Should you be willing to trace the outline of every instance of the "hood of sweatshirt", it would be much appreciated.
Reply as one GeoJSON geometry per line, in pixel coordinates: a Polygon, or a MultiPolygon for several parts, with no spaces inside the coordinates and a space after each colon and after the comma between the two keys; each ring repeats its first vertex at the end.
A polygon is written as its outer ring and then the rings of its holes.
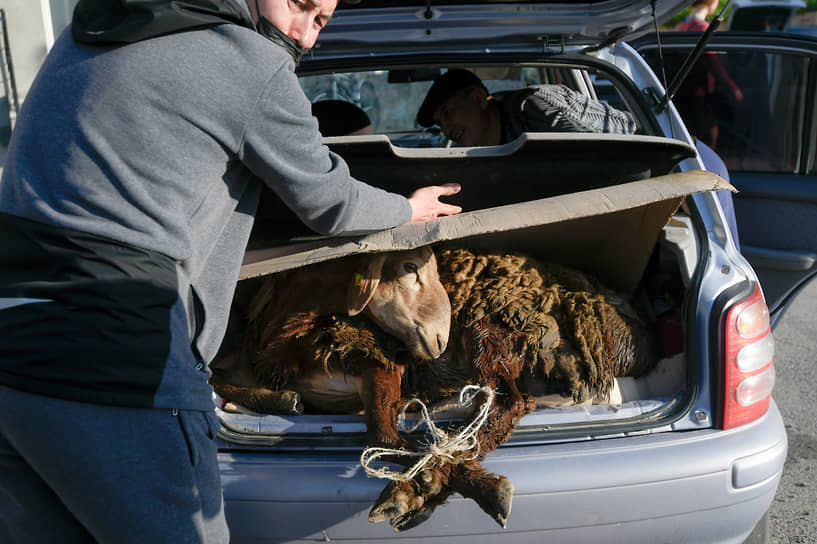
{"type": "Polygon", "coordinates": [[[72,22],[72,37],[76,42],[90,44],[122,44],[131,43],[167,34],[222,24],[235,24],[254,30],[287,50],[297,64],[306,50],[265,18],[260,19],[258,25],[253,22],[242,0],[80,0],[74,10],[72,22]]]}

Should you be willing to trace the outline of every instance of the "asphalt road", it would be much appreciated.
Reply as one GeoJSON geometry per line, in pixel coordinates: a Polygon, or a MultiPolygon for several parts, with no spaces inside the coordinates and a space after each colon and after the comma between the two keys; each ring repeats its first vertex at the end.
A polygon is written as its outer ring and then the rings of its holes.
{"type": "Polygon", "coordinates": [[[773,396],[783,416],[788,435],[788,454],[780,484],[770,511],[770,540],[771,544],[817,543],[817,419],[814,414],[817,407],[817,303],[817,280],[812,280],[796,298],[774,330],[776,382],[773,396]]]}

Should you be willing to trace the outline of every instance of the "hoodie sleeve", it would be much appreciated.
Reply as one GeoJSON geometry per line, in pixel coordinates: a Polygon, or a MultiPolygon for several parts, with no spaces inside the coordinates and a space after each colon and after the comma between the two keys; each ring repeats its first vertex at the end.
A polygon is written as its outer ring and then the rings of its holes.
{"type": "Polygon", "coordinates": [[[289,62],[275,71],[259,99],[256,110],[250,114],[239,151],[239,157],[250,170],[267,184],[288,207],[311,229],[321,234],[334,235],[343,233],[380,230],[404,224],[411,219],[411,207],[406,197],[376,188],[351,177],[347,164],[323,144],[316,119],[311,115],[311,106],[301,88],[289,62]]]}

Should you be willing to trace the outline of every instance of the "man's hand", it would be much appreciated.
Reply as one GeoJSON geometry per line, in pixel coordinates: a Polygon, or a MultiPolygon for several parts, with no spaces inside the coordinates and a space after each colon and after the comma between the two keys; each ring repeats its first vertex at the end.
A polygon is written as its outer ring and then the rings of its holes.
{"type": "Polygon", "coordinates": [[[412,209],[412,216],[409,223],[414,223],[433,219],[441,216],[457,214],[462,211],[462,207],[444,203],[439,201],[439,196],[448,196],[456,194],[461,190],[461,185],[454,183],[450,183],[439,186],[430,186],[421,188],[415,191],[408,199],[412,209]]]}

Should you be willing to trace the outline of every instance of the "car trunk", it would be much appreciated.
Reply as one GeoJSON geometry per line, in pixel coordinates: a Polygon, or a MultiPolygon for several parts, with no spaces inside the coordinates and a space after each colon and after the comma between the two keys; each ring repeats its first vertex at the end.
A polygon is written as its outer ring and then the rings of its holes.
{"type": "MultiPolygon", "coordinates": [[[[509,442],[548,442],[664,430],[685,414],[695,387],[688,387],[682,351],[681,308],[699,258],[698,236],[682,205],[688,194],[731,187],[720,178],[704,171],[680,172],[677,164],[696,153],[687,143],[660,137],[575,134],[527,134],[507,145],[489,148],[406,149],[393,147],[385,136],[330,138],[325,142],[348,162],[353,175],[390,191],[408,194],[420,187],[457,180],[463,187],[462,193],[448,200],[463,206],[463,214],[375,233],[332,238],[311,235],[279,201],[265,194],[239,280],[249,282],[268,274],[352,254],[414,248],[419,246],[497,249],[527,253],[541,260],[570,266],[595,275],[610,288],[631,296],[654,329],[661,354],[666,358],[649,380],[620,380],[621,403],[540,408],[523,418],[509,442]]],[[[365,423],[362,414],[263,415],[225,412],[219,408],[222,440],[238,446],[295,450],[361,450],[365,445],[365,423]]]]}

